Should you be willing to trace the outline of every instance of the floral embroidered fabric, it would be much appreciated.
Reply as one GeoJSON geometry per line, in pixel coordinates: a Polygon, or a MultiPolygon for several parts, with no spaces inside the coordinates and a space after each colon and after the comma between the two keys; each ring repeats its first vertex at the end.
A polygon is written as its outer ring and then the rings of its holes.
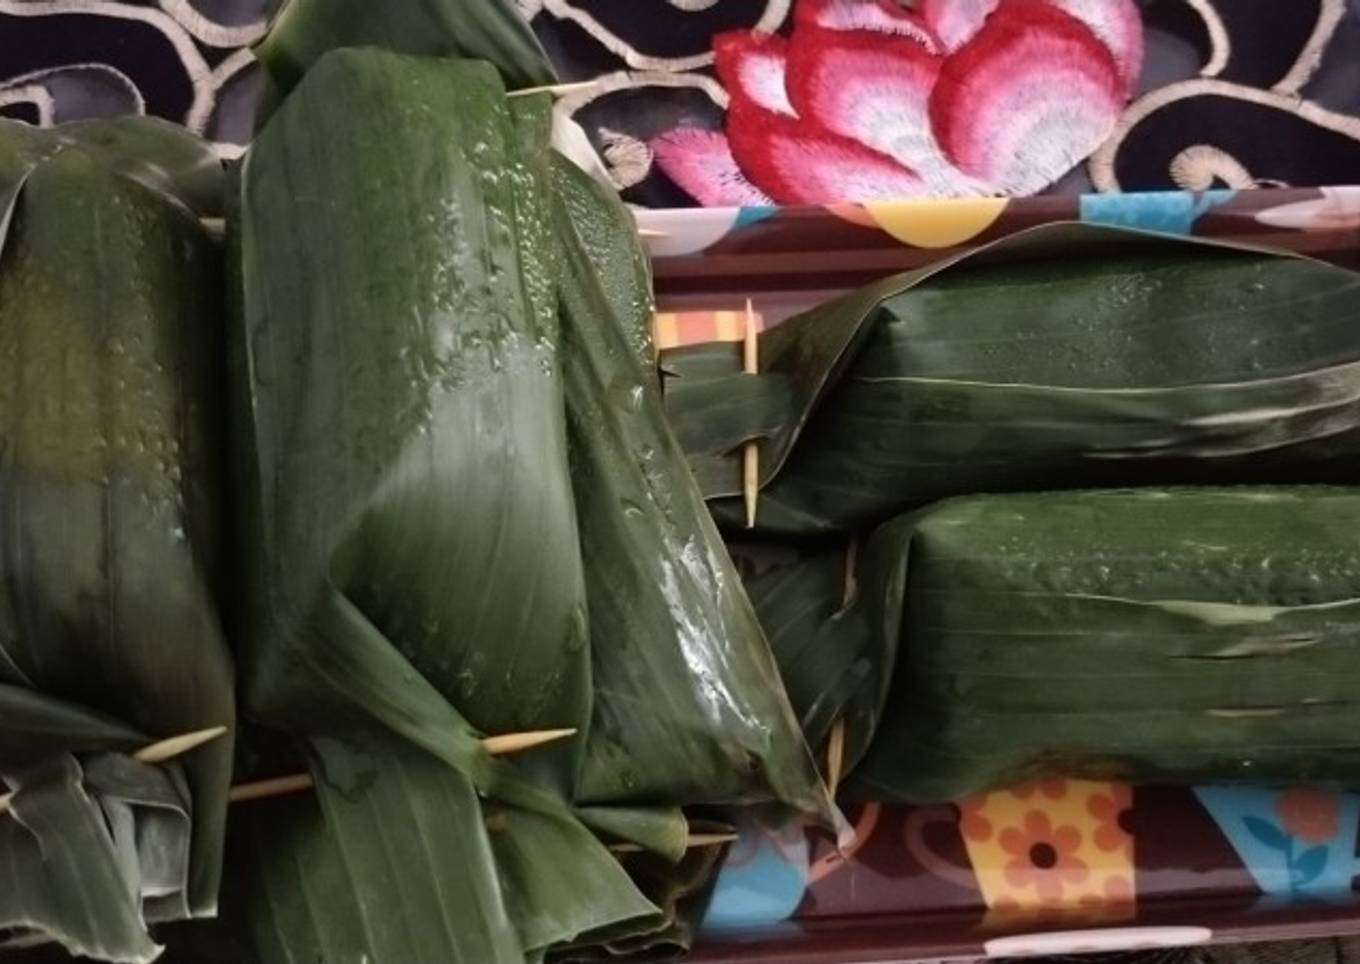
{"type": "MultiPolygon", "coordinates": [[[[1345,184],[1360,167],[1360,0],[966,0],[518,0],[565,81],[598,81],[563,98],[561,108],[581,123],[629,201],[652,207],[870,201],[877,199],[1345,184]]],[[[151,113],[184,123],[236,154],[250,135],[256,83],[249,47],[263,32],[268,0],[0,0],[0,114],[42,124],[115,113],[151,113]]]]}

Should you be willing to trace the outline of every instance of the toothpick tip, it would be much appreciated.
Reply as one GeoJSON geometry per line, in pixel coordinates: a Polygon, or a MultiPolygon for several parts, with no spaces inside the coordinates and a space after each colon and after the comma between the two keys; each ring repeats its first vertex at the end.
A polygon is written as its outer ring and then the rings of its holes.
{"type": "Polygon", "coordinates": [[[846,731],[846,725],[844,717],[840,717],[834,722],[828,738],[827,747],[827,776],[826,780],[829,795],[834,799],[838,790],[843,771],[846,731]]]}
{"type": "Polygon", "coordinates": [[[145,764],[159,764],[189,752],[228,733],[228,726],[221,725],[169,738],[146,747],[133,754],[134,759],[145,764]]]}
{"type": "Polygon", "coordinates": [[[731,843],[738,840],[738,833],[727,833],[694,834],[689,837],[687,843],[687,847],[713,846],[731,843]]]}
{"type": "Polygon", "coordinates": [[[554,96],[564,96],[577,91],[589,89],[598,86],[602,80],[598,78],[586,81],[537,86],[511,91],[505,95],[509,98],[528,96],[540,93],[547,93],[554,96]]]}
{"type": "Polygon", "coordinates": [[[507,734],[485,738],[481,741],[483,749],[492,756],[506,755],[525,751],[549,743],[574,736],[578,732],[576,728],[559,729],[507,734]]]}

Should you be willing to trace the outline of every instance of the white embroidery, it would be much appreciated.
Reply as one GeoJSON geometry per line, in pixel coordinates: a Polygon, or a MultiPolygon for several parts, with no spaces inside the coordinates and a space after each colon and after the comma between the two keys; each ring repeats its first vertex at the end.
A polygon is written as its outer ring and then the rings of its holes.
{"type": "Polygon", "coordinates": [[[177,53],[189,79],[193,93],[192,103],[183,120],[184,125],[196,133],[202,133],[214,106],[211,83],[211,70],[186,30],[161,10],[100,0],[0,0],[0,14],[21,17],[39,17],[66,14],[84,14],[139,21],[156,29],[165,36],[177,53]]]}
{"type": "MultiPolygon", "coordinates": [[[[604,47],[622,59],[634,70],[674,71],[690,70],[709,65],[714,61],[711,49],[691,56],[674,57],[655,56],[638,50],[627,41],[611,31],[588,12],[577,7],[569,0],[541,0],[543,9],[560,18],[574,22],[589,33],[604,47]]],[[[793,0],[768,0],[765,9],[758,21],[750,25],[750,29],[767,33],[775,32],[787,17],[793,0]]]]}

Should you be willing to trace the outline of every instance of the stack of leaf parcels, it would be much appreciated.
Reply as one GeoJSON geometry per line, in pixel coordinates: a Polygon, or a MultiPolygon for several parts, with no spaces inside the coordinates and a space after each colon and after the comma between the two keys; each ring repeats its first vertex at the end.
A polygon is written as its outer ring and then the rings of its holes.
{"type": "Polygon", "coordinates": [[[935,269],[890,278],[790,320],[764,337],[761,377],[739,375],[730,346],[701,346],[668,353],[668,408],[720,519],[737,520],[742,445],[758,439],[764,466],[758,529],[807,537],[802,562],[759,570],[747,583],[810,743],[841,739],[856,792],[877,799],[935,803],[1037,777],[1080,775],[1155,780],[1360,782],[1351,686],[1360,651],[1360,557],[1355,548],[1356,494],[1332,488],[1157,488],[1169,484],[1353,483],[1360,464],[1360,280],[1350,271],[1295,256],[1067,224],[1027,232],[935,269]],[[1149,488],[1063,492],[1099,486],[1149,488]]]}

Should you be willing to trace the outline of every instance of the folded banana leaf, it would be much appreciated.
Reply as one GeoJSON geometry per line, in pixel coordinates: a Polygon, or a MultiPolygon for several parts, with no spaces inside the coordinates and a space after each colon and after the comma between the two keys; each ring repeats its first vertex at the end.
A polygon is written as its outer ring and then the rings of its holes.
{"type": "MultiPolygon", "coordinates": [[[[677,863],[654,853],[639,853],[628,859],[629,871],[641,890],[663,911],[651,927],[630,924],[585,935],[577,941],[553,950],[549,959],[557,964],[585,964],[589,962],[626,960],[659,961],[680,959],[690,951],[710,896],[720,864],[727,851],[726,845],[709,845],[690,848],[677,863]]],[[[706,825],[697,821],[692,825],[698,831],[720,832],[731,829],[730,825],[706,825]]]]}
{"type": "MultiPolygon", "coordinates": [[[[497,763],[480,748],[478,735],[569,727],[587,732],[591,709],[591,665],[584,581],[567,453],[548,186],[548,100],[521,97],[512,112],[491,66],[349,50],[323,56],[268,124],[244,162],[239,226],[244,299],[234,365],[245,473],[242,486],[249,611],[245,688],[249,705],[264,721],[308,738],[325,823],[303,848],[339,847],[341,855],[307,860],[334,873],[304,874],[305,886],[269,885],[272,911],[255,915],[258,925],[317,906],[334,907],[316,924],[327,938],[344,934],[347,959],[406,960],[411,947],[442,948],[432,959],[515,960],[591,929],[657,915],[616,860],[571,812],[571,795],[586,741],[579,737],[497,763]],[[449,882],[449,900],[418,910],[392,876],[449,882]],[[457,822],[463,842],[422,846],[420,816],[457,822]]],[[[306,957],[313,945],[304,928],[282,927],[278,958],[306,957]]]]}
{"type": "Polygon", "coordinates": [[[114,119],[74,121],[43,129],[5,120],[2,127],[4,150],[0,155],[0,175],[8,191],[25,172],[41,161],[65,150],[75,150],[97,162],[103,169],[139,183],[158,193],[164,201],[183,206],[202,217],[221,216],[224,200],[222,163],[211,146],[179,125],[155,117],[127,116],[114,119]]]}
{"type": "Polygon", "coordinates": [[[587,754],[577,795],[583,803],[628,801],[672,804],[781,802],[832,821],[832,807],[792,714],[769,649],[737,574],[668,426],[655,376],[648,333],[652,316],[649,279],[627,209],[583,172],[561,159],[554,167],[562,270],[560,290],[569,445],[588,598],[596,697],[587,754]]]}
{"type": "Polygon", "coordinates": [[[850,779],[854,792],[880,801],[939,802],[1046,776],[1118,778],[1139,782],[1249,782],[1360,785],[1359,707],[1354,698],[1360,659],[1360,551],[1351,535],[1360,517],[1360,490],[1244,487],[1018,494],[957,498],[880,526],[857,555],[855,595],[841,613],[821,626],[822,645],[866,649],[866,628],[880,657],[878,672],[891,678],[871,744],[850,779]]]}
{"type": "Polygon", "coordinates": [[[309,70],[327,51],[347,47],[377,47],[395,53],[484,60],[495,66],[510,89],[555,84],[556,78],[550,61],[514,0],[403,0],[399,3],[368,0],[285,0],[255,52],[264,70],[266,87],[262,95],[259,114],[261,125],[309,70]]]}
{"type": "Polygon", "coordinates": [[[146,923],[215,913],[233,742],[230,734],[161,767],[138,762],[126,754],[162,739],[234,722],[233,671],[215,603],[222,573],[221,411],[221,254],[196,215],[220,206],[220,168],[207,145],[168,125],[124,120],[66,126],[47,132],[0,121],[0,503],[5,535],[0,564],[0,776],[12,794],[12,814],[0,815],[0,859],[12,884],[0,902],[0,927],[36,932],[78,954],[116,961],[149,961],[158,953],[146,923]]]}
{"type": "Polygon", "coordinates": [[[759,440],[762,472],[758,527],[798,533],[842,531],[885,519],[944,497],[975,492],[1146,484],[1343,481],[1354,477],[1360,450],[1360,331],[1350,321],[1360,308],[1360,279],[1352,272],[1300,257],[1087,225],[1056,225],[1028,231],[938,267],[889,278],[797,317],[761,336],[762,377],[741,376],[730,345],[680,350],[666,356],[668,411],[714,512],[725,524],[741,524],[741,446],[759,440]]]}
{"type": "Polygon", "coordinates": [[[836,724],[843,725],[842,772],[850,772],[867,751],[887,697],[897,648],[895,636],[876,630],[877,612],[864,605],[851,605],[865,592],[871,600],[881,598],[879,585],[862,586],[860,579],[891,579],[901,575],[886,559],[861,571],[858,543],[851,542],[843,549],[820,550],[789,560],[770,560],[770,546],[751,547],[741,559],[751,563],[745,586],[768,640],[780,674],[808,744],[818,748],[826,747],[836,724]]]}

